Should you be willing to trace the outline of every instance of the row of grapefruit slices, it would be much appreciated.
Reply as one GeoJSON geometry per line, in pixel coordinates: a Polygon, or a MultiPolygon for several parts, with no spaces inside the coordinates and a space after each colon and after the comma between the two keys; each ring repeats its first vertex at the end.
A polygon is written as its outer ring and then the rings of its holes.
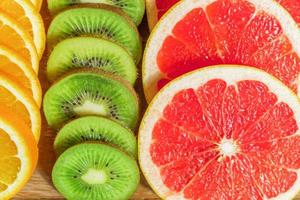
{"type": "Polygon", "coordinates": [[[246,199],[278,199],[282,200],[294,198],[300,189],[300,88],[300,30],[297,24],[300,20],[300,1],[296,0],[205,0],[147,0],[148,18],[150,29],[161,16],[161,20],[154,27],[146,46],[143,63],[143,79],[144,91],[148,102],[151,102],[141,123],[139,134],[139,156],[141,168],[151,187],[164,199],[246,199]],[[167,11],[176,2],[177,4],[167,11]]]}
{"type": "Polygon", "coordinates": [[[40,136],[41,122],[40,109],[42,98],[42,93],[40,84],[38,78],[39,62],[43,54],[45,46],[45,32],[43,22],[39,12],[42,2],[41,0],[1,0],[0,3],[0,106],[0,150],[1,154],[0,161],[0,199],[10,199],[21,189],[31,176],[37,163],[38,153],[38,149],[37,144],[40,136]]]}

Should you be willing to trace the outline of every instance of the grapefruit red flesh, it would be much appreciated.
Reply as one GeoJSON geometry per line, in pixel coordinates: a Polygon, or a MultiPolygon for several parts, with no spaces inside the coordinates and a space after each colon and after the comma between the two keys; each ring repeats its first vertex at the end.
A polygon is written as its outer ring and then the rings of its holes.
{"type": "MultiPolygon", "coordinates": [[[[159,19],[173,6],[181,0],[146,0],[147,8],[147,13],[148,21],[150,29],[152,29],[159,19]]],[[[299,13],[300,7],[300,0],[276,0],[277,2],[287,10],[298,24],[300,23],[300,11],[299,13]]]]}
{"type": "Polygon", "coordinates": [[[296,195],[300,187],[300,102],[296,95],[278,80],[265,72],[257,69],[243,66],[217,66],[200,69],[182,76],[164,87],[152,101],[142,121],[139,133],[139,157],[142,170],[147,180],[158,195],[165,199],[224,199],[228,200],[243,199],[290,199],[296,195]]]}
{"type": "Polygon", "coordinates": [[[293,90],[298,93],[300,65],[300,31],[297,25],[285,9],[275,2],[271,0],[204,0],[194,1],[184,0],[174,6],[170,12],[164,16],[150,36],[146,47],[143,65],[143,81],[145,94],[148,101],[150,101],[157,91],[169,81],[187,72],[206,66],[218,64],[240,64],[253,66],[264,70],[277,77],[293,90]]]}

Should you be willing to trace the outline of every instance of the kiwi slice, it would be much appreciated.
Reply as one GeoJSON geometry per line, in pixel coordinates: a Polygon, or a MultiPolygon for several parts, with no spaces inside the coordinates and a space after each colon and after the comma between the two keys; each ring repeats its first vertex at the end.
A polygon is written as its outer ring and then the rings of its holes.
{"type": "Polygon", "coordinates": [[[94,3],[100,4],[98,3],[100,3],[109,5],[114,6],[120,9],[128,15],[134,21],[137,26],[141,23],[145,10],[145,4],[144,0],[48,0],[48,7],[52,15],[54,15],[63,10],[71,6],[79,4],[94,3]]]}
{"type": "Polygon", "coordinates": [[[49,27],[47,37],[47,44],[51,50],[58,42],[68,38],[82,36],[87,36],[98,37],[102,38],[107,39],[118,44],[126,49],[134,59],[137,64],[141,57],[142,47],[141,42],[138,31],[136,27],[130,19],[123,15],[118,12],[114,12],[115,8],[108,6],[104,6],[97,8],[74,8],[66,10],[58,14],[52,21],[49,27]]]}
{"type": "Polygon", "coordinates": [[[136,139],[133,133],[128,129],[122,126],[118,123],[109,119],[101,117],[93,116],[88,116],[76,119],[68,123],[59,131],[54,143],[54,148],[58,155],[62,153],[71,146],[88,141],[95,141],[99,142],[108,143],[112,145],[115,145],[123,151],[126,152],[133,157],[136,158],[137,148],[136,139]]]}
{"type": "Polygon", "coordinates": [[[105,73],[98,70],[86,69],[74,71],[63,77],[49,88],[44,97],[43,107],[46,119],[50,126],[55,129],[60,128],[65,123],[71,119],[78,117],[92,115],[102,116],[113,119],[130,128],[134,129],[136,125],[139,113],[138,97],[130,84],[123,80],[110,74],[105,73]]]}
{"type": "Polygon", "coordinates": [[[76,145],[68,149],[59,157],[54,166],[52,173],[52,178],[54,185],[61,194],[68,200],[126,200],[130,198],[136,190],[139,183],[140,177],[139,170],[136,161],[125,153],[117,149],[107,145],[101,144],[84,143],[82,144],[76,145]]]}
{"type": "Polygon", "coordinates": [[[49,80],[53,81],[59,77],[66,72],[75,68],[81,68],[85,67],[90,68],[97,68],[120,76],[124,79],[128,80],[131,84],[135,83],[137,76],[137,72],[135,64],[133,60],[126,50],[120,46],[114,43],[104,39],[88,37],[77,37],[64,40],[56,45],[50,55],[48,60],[47,67],[47,75],[49,80]]]}

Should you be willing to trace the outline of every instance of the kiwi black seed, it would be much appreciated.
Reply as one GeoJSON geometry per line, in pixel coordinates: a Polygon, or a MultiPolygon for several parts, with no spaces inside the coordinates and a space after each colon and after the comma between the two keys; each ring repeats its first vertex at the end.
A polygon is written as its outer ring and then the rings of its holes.
{"type": "Polygon", "coordinates": [[[48,46],[50,50],[59,42],[67,38],[82,36],[87,36],[98,37],[106,39],[116,43],[125,48],[130,54],[134,59],[137,64],[141,57],[142,47],[140,37],[137,29],[133,22],[130,19],[125,17],[122,14],[112,11],[116,8],[106,6],[101,8],[74,8],[66,10],[62,12],[55,16],[50,25],[48,31],[47,38],[48,46]]]}
{"type": "Polygon", "coordinates": [[[92,3],[101,4],[101,3],[106,4],[117,7],[127,14],[135,23],[137,26],[141,23],[145,10],[145,1],[143,0],[105,0],[107,1],[99,0],[52,0],[48,0],[48,7],[52,15],[54,15],[63,10],[68,8],[68,7],[80,4],[92,3]]]}
{"type": "Polygon", "coordinates": [[[84,69],[71,72],[63,77],[50,87],[44,97],[43,107],[46,119],[51,128],[57,129],[70,120],[78,117],[92,115],[102,116],[113,119],[130,128],[134,129],[138,120],[139,108],[138,98],[132,86],[127,82],[118,77],[93,69],[84,69]]]}
{"type": "Polygon", "coordinates": [[[136,190],[140,179],[139,170],[136,161],[125,153],[113,147],[103,144],[98,144],[84,143],[82,144],[76,145],[68,149],[59,157],[54,166],[52,173],[52,178],[54,185],[61,194],[68,200],[128,200],[136,190]]]}
{"type": "Polygon", "coordinates": [[[98,68],[116,75],[120,76],[128,81],[132,84],[134,84],[136,80],[137,76],[137,72],[135,64],[133,60],[126,50],[120,46],[114,43],[104,39],[88,37],[77,37],[64,40],[56,45],[50,55],[47,64],[47,75],[49,80],[53,81],[62,75],[70,70],[78,68],[98,68]]]}
{"type": "Polygon", "coordinates": [[[134,135],[130,129],[124,127],[118,123],[112,120],[106,118],[95,116],[88,116],[76,119],[66,124],[58,133],[55,139],[54,146],[55,151],[59,155],[72,146],[85,142],[90,141],[101,142],[110,144],[116,146],[136,159],[137,150],[137,146],[136,139],[134,135]]]}

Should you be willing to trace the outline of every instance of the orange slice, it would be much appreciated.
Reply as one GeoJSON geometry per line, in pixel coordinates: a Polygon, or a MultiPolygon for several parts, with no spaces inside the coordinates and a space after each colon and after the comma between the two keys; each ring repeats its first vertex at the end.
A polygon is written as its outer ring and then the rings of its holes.
{"type": "Polygon", "coordinates": [[[4,200],[12,198],[24,186],[31,176],[36,166],[38,157],[38,150],[37,145],[33,136],[30,130],[22,123],[22,119],[18,118],[12,113],[8,111],[5,107],[0,107],[0,151],[1,155],[0,162],[0,199],[4,200]]]}
{"type": "Polygon", "coordinates": [[[45,31],[43,21],[39,13],[38,12],[29,0],[1,0],[0,3],[0,10],[5,13],[9,15],[19,22],[23,29],[27,31],[31,36],[34,42],[39,58],[41,58],[44,50],[45,48],[45,31]]]}
{"type": "Polygon", "coordinates": [[[35,7],[37,11],[41,11],[40,10],[42,6],[43,0],[31,0],[32,3],[35,7]]]}
{"type": "Polygon", "coordinates": [[[6,47],[7,46],[0,45],[0,71],[4,72],[8,75],[13,79],[26,90],[26,92],[30,93],[33,98],[38,106],[39,107],[40,107],[42,99],[42,92],[40,84],[38,79],[35,73],[28,62],[21,57],[15,52],[6,47]]]}
{"type": "Polygon", "coordinates": [[[0,44],[4,45],[19,53],[22,57],[31,62],[32,67],[36,73],[37,71],[38,73],[39,64],[39,60],[35,46],[30,36],[14,18],[2,12],[0,12],[0,27],[1,25],[0,34],[0,44]]]}
{"type": "Polygon", "coordinates": [[[0,71],[0,105],[7,107],[11,111],[17,115],[20,116],[27,126],[32,132],[37,142],[39,140],[41,127],[41,118],[38,106],[36,104],[30,94],[22,87],[12,80],[4,73],[0,71]]]}

